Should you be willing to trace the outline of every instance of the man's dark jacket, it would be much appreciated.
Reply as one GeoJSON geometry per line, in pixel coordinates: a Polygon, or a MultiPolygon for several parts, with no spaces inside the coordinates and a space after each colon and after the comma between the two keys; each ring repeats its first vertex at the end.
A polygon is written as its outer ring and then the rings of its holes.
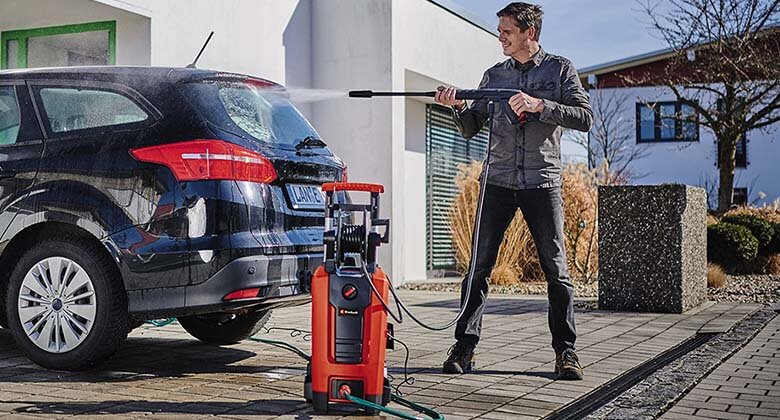
{"type": "MultiPolygon", "coordinates": [[[[504,88],[519,89],[533,97],[543,99],[544,107],[537,119],[521,124],[512,124],[514,115],[506,103],[496,104],[488,183],[506,188],[519,189],[558,187],[562,185],[561,152],[560,140],[563,128],[585,131],[590,129],[593,117],[587,94],[580,82],[577,72],[569,60],[546,52],[541,49],[530,60],[521,64],[512,58],[497,64],[486,71],[480,84],[479,88],[504,88]]],[[[487,100],[477,100],[462,111],[454,111],[455,121],[464,138],[470,138],[480,131],[487,120],[487,100]]]]}

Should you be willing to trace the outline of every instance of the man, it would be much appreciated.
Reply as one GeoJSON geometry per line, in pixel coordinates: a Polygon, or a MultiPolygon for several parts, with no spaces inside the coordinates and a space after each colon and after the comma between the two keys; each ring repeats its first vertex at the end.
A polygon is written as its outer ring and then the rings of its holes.
{"type": "MultiPolygon", "coordinates": [[[[505,104],[496,104],[492,147],[477,245],[473,282],[468,307],[457,325],[455,335],[456,340],[443,367],[444,373],[463,373],[472,370],[474,350],[480,337],[483,312],[487,302],[488,278],[494,265],[502,238],[517,209],[521,209],[535,243],[539,258],[548,286],[548,318],[556,360],[555,370],[560,379],[582,379],[583,372],[575,351],[576,334],[573,313],[573,287],[570,281],[564,244],[560,140],[563,128],[588,131],[592,122],[592,111],[575,69],[566,58],[546,53],[539,44],[543,13],[540,6],[514,1],[499,12],[499,40],[508,59],[486,70],[479,88],[509,88],[523,90],[505,104]]],[[[463,137],[470,138],[479,132],[488,119],[486,100],[478,100],[467,107],[464,101],[455,99],[455,88],[440,86],[435,98],[436,102],[453,108],[454,119],[463,137]]],[[[463,280],[461,300],[465,298],[467,277],[463,280]]]]}

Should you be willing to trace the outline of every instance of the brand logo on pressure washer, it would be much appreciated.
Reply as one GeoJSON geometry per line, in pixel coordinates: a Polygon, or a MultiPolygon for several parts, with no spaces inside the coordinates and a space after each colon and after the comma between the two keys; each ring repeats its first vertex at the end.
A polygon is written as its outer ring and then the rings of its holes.
{"type": "Polygon", "coordinates": [[[358,310],[350,309],[339,308],[337,313],[341,316],[359,316],[359,312],[358,310]]]}

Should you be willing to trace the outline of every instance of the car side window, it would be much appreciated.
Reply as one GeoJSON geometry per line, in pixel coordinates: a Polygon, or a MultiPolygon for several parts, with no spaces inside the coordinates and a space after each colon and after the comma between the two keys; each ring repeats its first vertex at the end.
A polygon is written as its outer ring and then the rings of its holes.
{"type": "Polygon", "coordinates": [[[16,94],[15,87],[11,86],[0,86],[0,146],[11,145],[16,143],[21,123],[21,116],[18,101],[16,94]]]}
{"type": "Polygon", "coordinates": [[[79,130],[142,122],[149,118],[148,114],[130,99],[116,92],[86,88],[42,88],[39,93],[52,133],[64,133],[79,130]]]}

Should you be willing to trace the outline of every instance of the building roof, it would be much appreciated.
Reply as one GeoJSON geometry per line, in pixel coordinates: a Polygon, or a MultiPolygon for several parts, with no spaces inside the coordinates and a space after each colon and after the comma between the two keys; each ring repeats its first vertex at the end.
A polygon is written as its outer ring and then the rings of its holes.
{"type": "Polygon", "coordinates": [[[665,59],[674,55],[674,50],[671,48],[666,48],[612,61],[579,69],[578,72],[581,77],[585,77],[591,74],[601,74],[620,70],[665,59]]]}
{"type": "Polygon", "coordinates": [[[431,3],[440,7],[450,13],[460,18],[476,27],[481,29],[498,38],[495,27],[493,27],[469,11],[459,5],[452,0],[427,0],[431,3]]]}
{"type": "MultiPolygon", "coordinates": [[[[591,74],[596,75],[613,72],[654,62],[666,59],[674,55],[676,51],[672,48],[666,48],[649,52],[620,59],[596,65],[586,67],[578,70],[581,77],[586,77],[591,74]]],[[[780,28],[780,23],[770,23],[760,31],[763,32],[772,33],[780,28]]]]}

